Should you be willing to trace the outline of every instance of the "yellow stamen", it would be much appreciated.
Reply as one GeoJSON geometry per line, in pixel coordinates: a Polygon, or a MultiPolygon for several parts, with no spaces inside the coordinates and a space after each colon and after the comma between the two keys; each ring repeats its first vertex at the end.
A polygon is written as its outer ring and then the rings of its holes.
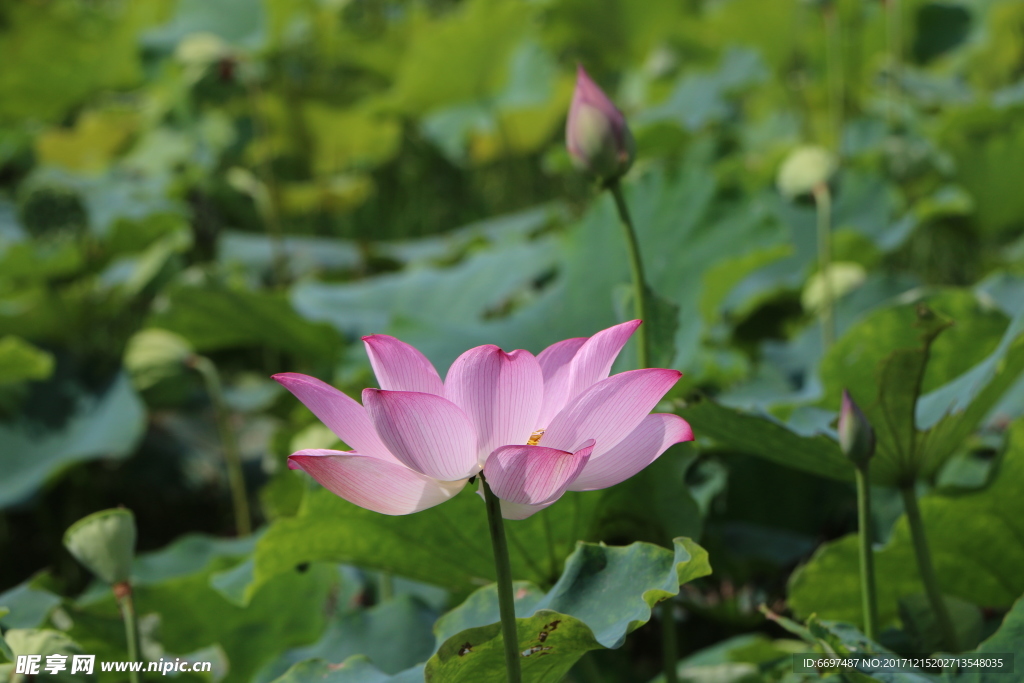
{"type": "Polygon", "coordinates": [[[533,432],[526,445],[534,446],[538,444],[541,438],[545,432],[545,429],[540,429],[534,432],[533,432]]]}

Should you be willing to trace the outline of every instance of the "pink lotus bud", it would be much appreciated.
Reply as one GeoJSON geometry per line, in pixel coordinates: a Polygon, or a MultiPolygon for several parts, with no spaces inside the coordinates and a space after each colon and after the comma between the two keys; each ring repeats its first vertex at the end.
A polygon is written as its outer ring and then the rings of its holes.
{"type": "Polygon", "coordinates": [[[635,143],[623,115],[589,76],[581,65],[577,67],[577,82],[566,124],[566,146],[575,166],[602,180],[612,180],[621,176],[630,168],[635,156],[635,143]]]}
{"type": "Polygon", "coordinates": [[[844,454],[859,467],[865,465],[874,454],[875,446],[875,434],[866,417],[844,388],[838,423],[838,431],[840,447],[844,454]]]}

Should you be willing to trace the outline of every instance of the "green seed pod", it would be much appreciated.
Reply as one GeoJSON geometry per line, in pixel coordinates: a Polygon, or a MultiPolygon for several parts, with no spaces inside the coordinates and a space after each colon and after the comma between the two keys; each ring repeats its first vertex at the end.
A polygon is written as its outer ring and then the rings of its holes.
{"type": "Polygon", "coordinates": [[[73,556],[100,579],[112,585],[127,581],[130,577],[136,539],[136,529],[133,513],[123,507],[96,512],[76,522],[64,534],[64,545],[73,556]]]}
{"type": "Polygon", "coordinates": [[[827,150],[818,146],[803,146],[792,151],[783,162],[779,170],[776,181],[779,191],[786,197],[791,199],[813,192],[818,185],[826,184],[836,168],[836,161],[833,155],[827,150]]]}

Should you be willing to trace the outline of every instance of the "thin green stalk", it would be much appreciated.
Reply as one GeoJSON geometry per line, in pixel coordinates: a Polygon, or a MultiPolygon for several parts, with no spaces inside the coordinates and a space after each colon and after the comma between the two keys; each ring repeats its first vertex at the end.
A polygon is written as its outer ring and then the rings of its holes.
{"type": "MultiPolygon", "coordinates": [[[[648,330],[650,323],[648,312],[646,281],[637,236],[619,180],[615,179],[607,185],[615,200],[616,206],[624,232],[630,264],[634,294],[635,316],[647,323],[641,325],[637,330],[638,359],[640,368],[648,368],[650,364],[650,350],[648,330]]],[[[678,683],[676,668],[677,656],[676,636],[671,605],[666,600],[660,607],[663,625],[663,670],[666,683],[678,683]]]]}
{"type": "MultiPolygon", "coordinates": [[[[141,661],[139,657],[140,647],[139,649],[140,636],[134,606],[131,585],[127,582],[123,582],[114,586],[114,591],[125,627],[128,655],[129,660],[133,662],[141,661]]],[[[139,683],[139,673],[131,669],[128,674],[132,683],[139,683]]]]}
{"type": "Polygon", "coordinates": [[[510,562],[499,498],[492,492],[481,472],[480,477],[485,499],[489,527],[496,567],[498,598],[505,654],[507,677],[507,683],[521,683],[521,674],[518,632],[515,614],[512,577],[510,562]]]}
{"type": "Polygon", "coordinates": [[[223,395],[222,384],[215,364],[207,358],[197,355],[192,362],[193,367],[200,373],[213,406],[227,469],[236,525],[236,533],[240,536],[248,536],[251,532],[251,520],[239,446],[233,430],[229,422],[229,415],[223,395]]]}
{"type": "Polygon", "coordinates": [[[834,6],[824,7],[823,14],[826,36],[826,71],[828,86],[830,141],[836,150],[841,148],[842,125],[843,113],[844,85],[839,10],[834,6]]]}
{"type": "Polygon", "coordinates": [[[951,652],[958,652],[958,645],[955,629],[940,589],[933,565],[926,534],[915,491],[912,485],[900,488],[912,538],[919,574],[924,585],[927,597],[938,624],[944,647],[951,652]]]}
{"type": "Polygon", "coordinates": [[[865,634],[870,640],[876,640],[878,619],[873,550],[873,531],[871,515],[869,477],[869,463],[856,467],[856,477],[858,512],[858,525],[862,606],[865,634]]]}
{"type": "Polygon", "coordinates": [[[677,638],[673,608],[673,599],[669,598],[659,604],[659,608],[661,613],[663,668],[665,683],[678,683],[677,666],[677,638]]]}
{"type": "MultiPolygon", "coordinates": [[[[622,226],[624,230],[629,258],[633,284],[635,316],[649,324],[648,309],[646,298],[646,283],[636,234],[621,187],[620,181],[616,179],[607,185],[614,198],[622,226]]],[[[637,330],[639,368],[649,368],[650,351],[647,330],[648,325],[641,325],[637,330]]]]}
{"type": "Polygon", "coordinates": [[[392,574],[388,572],[381,572],[378,577],[378,603],[388,602],[394,597],[394,584],[392,574]]]}
{"type": "Polygon", "coordinates": [[[889,61],[889,72],[887,82],[887,118],[891,129],[895,123],[897,99],[897,89],[902,59],[901,29],[902,10],[900,0],[886,0],[887,30],[887,45],[889,61]]]}
{"type": "Polygon", "coordinates": [[[813,190],[817,213],[817,237],[819,269],[822,285],[821,321],[823,350],[827,351],[833,345],[836,335],[834,313],[834,298],[830,276],[832,248],[831,241],[831,195],[827,183],[821,182],[813,190]]]}

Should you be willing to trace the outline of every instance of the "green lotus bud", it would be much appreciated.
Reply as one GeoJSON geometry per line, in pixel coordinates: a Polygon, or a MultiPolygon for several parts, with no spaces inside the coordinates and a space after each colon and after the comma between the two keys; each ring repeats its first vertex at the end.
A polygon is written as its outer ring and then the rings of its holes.
{"type": "Polygon", "coordinates": [[[782,164],[779,170],[776,182],[779,191],[785,196],[791,199],[806,194],[811,193],[820,185],[826,184],[836,168],[836,161],[833,155],[827,150],[818,146],[802,146],[792,151],[782,164]]]}
{"type": "Polygon", "coordinates": [[[865,466],[875,452],[875,434],[866,417],[850,396],[849,392],[844,389],[838,423],[838,432],[840,448],[846,457],[859,467],[865,466]]]}
{"type": "Polygon", "coordinates": [[[64,545],[73,556],[99,578],[107,583],[114,585],[127,581],[130,577],[136,539],[136,530],[133,512],[123,508],[115,508],[101,511],[91,514],[75,523],[64,533],[64,545]]]}

